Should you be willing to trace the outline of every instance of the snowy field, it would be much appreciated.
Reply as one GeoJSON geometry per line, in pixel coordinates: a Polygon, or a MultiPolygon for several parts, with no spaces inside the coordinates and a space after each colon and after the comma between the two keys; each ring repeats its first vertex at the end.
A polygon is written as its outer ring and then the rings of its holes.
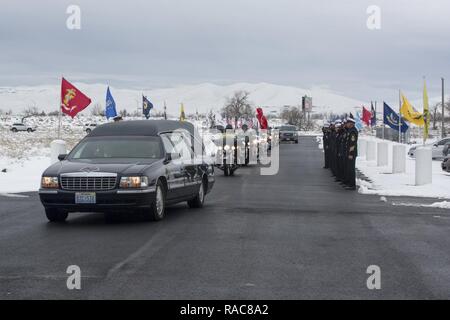
{"type": "MultiPolygon", "coordinates": [[[[38,190],[40,182],[40,177],[44,169],[50,165],[50,142],[57,138],[57,134],[58,122],[56,117],[43,117],[38,119],[27,119],[26,123],[37,127],[37,131],[32,133],[22,132],[14,133],[10,131],[10,125],[16,119],[9,119],[6,121],[0,121],[0,193],[10,193],[32,191],[38,190]]],[[[70,149],[86,135],[84,128],[84,120],[89,123],[93,120],[97,123],[97,119],[76,119],[72,124],[67,118],[62,124],[61,137],[67,144],[70,149]]]]}

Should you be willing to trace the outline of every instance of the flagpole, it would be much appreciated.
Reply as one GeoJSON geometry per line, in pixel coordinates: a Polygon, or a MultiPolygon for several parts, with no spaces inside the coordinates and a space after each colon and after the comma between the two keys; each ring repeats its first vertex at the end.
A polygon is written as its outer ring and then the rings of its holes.
{"type": "Polygon", "coordinates": [[[61,106],[62,102],[61,100],[62,98],[61,93],[61,89],[59,95],[60,104],[58,110],[58,140],[60,139],[61,123],[62,111],[61,106]]]}
{"type": "Polygon", "coordinates": [[[444,138],[446,134],[445,132],[444,117],[444,108],[445,104],[444,87],[444,79],[442,76],[441,80],[442,90],[442,107],[441,124],[441,138],[444,138]]]}
{"type": "Polygon", "coordinates": [[[384,102],[383,105],[383,115],[382,130],[382,138],[384,141],[385,137],[385,125],[384,121],[385,117],[384,110],[384,102]]]}
{"type": "Polygon", "coordinates": [[[399,131],[398,129],[399,137],[399,143],[401,143],[401,124],[402,120],[401,109],[401,92],[399,88],[399,126],[398,124],[399,131]]]}
{"type": "Polygon", "coordinates": [[[375,111],[374,109],[375,115],[375,137],[377,137],[377,101],[376,100],[374,101],[375,107],[375,111]]]}
{"type": "Polygon", "coordinates": [[[427,116],[425,112],[425,92],[426,82],[425,76],[423,76],[423,80],[424,82],[423,87],[424,85],[423,94],[423,117],[424,121],[423,136],[423,144],[425,147],[426,137],[426,132],[427,120],[427,116]]]}

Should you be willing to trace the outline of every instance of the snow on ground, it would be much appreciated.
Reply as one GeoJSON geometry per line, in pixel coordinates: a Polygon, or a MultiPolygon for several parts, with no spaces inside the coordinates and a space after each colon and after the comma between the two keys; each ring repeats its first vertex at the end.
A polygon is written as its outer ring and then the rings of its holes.
{"type": "Polygon", "coordinates": [[[431,204],[421,204],[405,202],[395,203],[396,202],[391,203],[395,206],[407,206],[422,207],[433,208],[450,209],[450,202],[446,201],[442,201],[440,202],[435,202],[431,204]]]}
{"type": "MultiPolygon", "coordinates": [[[[13,133],[9,129],[9,125],[16,120],[11,118],[7,121],[0,121],[0,194],[9,193],[33,191],[37,191],[39,187],[41,174],[50,164],[50,142],[57,138],[57,117],[38,117],[26,119],[27,125],[37,125],[37,131],[32,133],[22,132],[13,133]]],[[[92,119],[78,119],[72,120],[65,117],[62,124],[61,138],[66,141],[69,151],[80,140],[86,135],[84,128],[84,122],[91,123],[92,119]]]]}
{"type": "Polygon", "coordinates": [[[427,185],[419,186],[415,186],[415,160],[406,156],[406,172],[401,174],[392,174],[392,147],[389,148],[389,166],[377,167],[376,161],[366,161],[364,155],[358,156],[356,166],[371,182],[358,179],[358,184],[360,187],[359,192],[365,194],[373,194],[387,196],[401,196],[424,197],[450,199],[450,174],[441,170],[441,161],[432,161],[432,183],[427,185]]]}
{"type": "Polygon", "coordinates": [[[27,160],[20,160],[4,157],[0,158],[0,168],[7,169],[6,173],[0,171],[0,195],[4,193],[12,193],[32,191],[37,191],[39,188],[41,175],[44,170],[50,165],[50,161],[49,157],[43,156],[44,157],[35,156],[25,159],[27,160]]]}

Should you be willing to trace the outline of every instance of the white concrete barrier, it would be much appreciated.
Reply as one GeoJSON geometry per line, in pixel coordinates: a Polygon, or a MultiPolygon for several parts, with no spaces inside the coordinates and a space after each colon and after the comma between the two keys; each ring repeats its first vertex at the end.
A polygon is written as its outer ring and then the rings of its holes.
{"type": "Polygon", "coordinates": [[[358,139],[358,157],[366,157],[367,144],[367,140],[363,139],[358,139]]]}
{"type": "Polygon", "coordinates": [[[431,148],[427,147],[417,147],[415,154],[416,158],[415,169],[415,185],[418,186],[432,183],[432,153],[431,148]]]}
{"type": "Polygon", "coordinates": [[[400,144],[394,144],[393,146],[392,159],[392,173],[405,173],[406,171],[406,148],[404,145],[400,144]]]}
{"type": "Polygon", "coordinates": [[[50,161],[51,159],[51,164],[58,162],[58,156],[61,154],[67,154],[67,149],[66,142],[62,140],[55,140],[50,143],[51,152],[51,156],[50,161]]]}
{"type": "Polygon", "coordinates": [[[389,145],[388,142],[378,142],[377,145],[377,166],[387,166],[388,164],[388,149],[389,145]]]}
{"type": "Polygon", "coordinates": [[[376,156],[377,150],[376,151],[377,146],[376,141],[370,140],[367,141],[366,159],[368,161],[374,161],[376,160],[376,156]]]}

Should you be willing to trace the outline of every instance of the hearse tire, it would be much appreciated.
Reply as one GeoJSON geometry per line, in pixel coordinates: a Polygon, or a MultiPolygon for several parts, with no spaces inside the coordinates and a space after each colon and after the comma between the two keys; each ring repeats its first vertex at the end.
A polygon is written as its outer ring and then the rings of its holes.
{"type": "Polygon", "coordinates": [[[47,208],[49,209],[45,209],[47,219],[51,222],[63,222],[67,219],[68,215],[68,213],[67,212],[63,212],[53,208],[47,208]]]}
{"type": "Polygon", "coordinates": [[[203,181],[199,186],[199,188],[197,194],[195,198],[188,201],[188,206],[191,208],[202,208],[204,203],[205,195],[205,184],[203,181]]]}
{"type": "Polygon", "coordinates": [[[166,190],[163,184],[159,179],[156,185],[155,196],[153,200],[150,208],[145,210],[144,213],[144,219],[148,221],[159,221],[163,219],[165,214],[165,210],[166,202],[165,204],[166,194],[166,190]]]}

